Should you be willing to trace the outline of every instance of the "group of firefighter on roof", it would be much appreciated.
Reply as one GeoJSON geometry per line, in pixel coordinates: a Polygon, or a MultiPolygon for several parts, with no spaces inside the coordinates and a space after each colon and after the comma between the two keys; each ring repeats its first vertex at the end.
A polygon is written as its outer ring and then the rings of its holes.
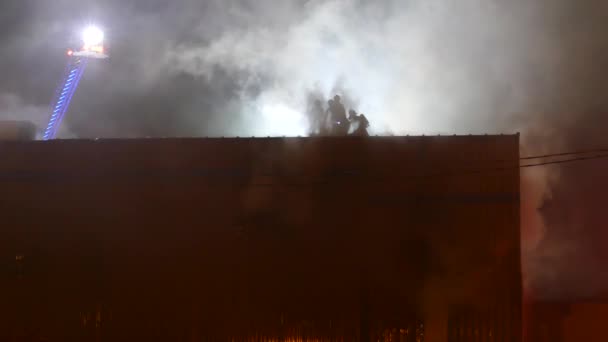
{"type": "Polygon", "coordinates": [[[335,95],[334,98],[329,100],[327,104],[327,108],[324,108],[321,100],[315,100],[311,113],[311,135],[324,136],[345,136],[349,135],[358,136],[368,136],[368,132],[369,122],[364,114],[359,114],[353,109],[349,110],[348,115],[339,95],[335,95]]]}

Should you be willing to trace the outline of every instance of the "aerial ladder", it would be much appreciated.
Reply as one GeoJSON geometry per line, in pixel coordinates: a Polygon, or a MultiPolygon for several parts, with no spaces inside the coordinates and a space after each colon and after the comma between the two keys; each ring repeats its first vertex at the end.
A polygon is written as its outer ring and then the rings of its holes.
{"type": "Polygon", "coordinates": [[[57,90],[53,99],[51,107],[51,114],[46,128],[43,137],[44,140],[50,140],[55,138],[58,130],[64,117],[86,67],[87,62],[86,58],[71,56],[63,76],[63,80],[57,90]]]}
{"type": "Polygon", "coordinates": [[[104,50],[104,35],[102,31],[95,27],[91,26],[84,30],[82,39],[84,44],[81,49],[76,51],[72,50],[67,50],[68,59],[68,63],[64,73],[62,81],[56,91],[51,104],[51,111],[46,128],[43,135],[43,140],[50,140],[55,139],[64,117],[68,110],[71,101],[75,93],[84,72],[89,59],[104,59],[109,57],[104,50]]]}

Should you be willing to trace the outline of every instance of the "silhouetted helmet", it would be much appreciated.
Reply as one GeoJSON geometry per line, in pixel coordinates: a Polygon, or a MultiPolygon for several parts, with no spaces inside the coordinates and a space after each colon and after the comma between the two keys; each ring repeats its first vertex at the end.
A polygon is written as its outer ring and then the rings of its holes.
{"type": "Polygon", "coordinates": [[[334,97],[334,101],[336,102],[340,102],[341,101],[341,97],[339,95],[335,95],[334,97]]]}
{"type": "Polygon", "coordinates": [[[370,124],[366,117],[362,112],[360,115],[361,124],[362,123],[365,128],[367,128],[371,125],[370,124]]]}
{"type": "Polygon", "coordinates": [[[351,109],[350,111],[349,109],[349,119],[352,119],[356,117],[357,115],[356,111],[351,109]]]}

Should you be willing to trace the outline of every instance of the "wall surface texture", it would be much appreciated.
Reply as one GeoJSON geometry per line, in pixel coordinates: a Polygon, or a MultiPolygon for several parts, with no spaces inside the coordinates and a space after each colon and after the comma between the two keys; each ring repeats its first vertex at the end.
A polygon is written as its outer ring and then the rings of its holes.
{"type": "Polygon", "coordinates": [[[521,341],[521,282],[519,248],[519,136],[464,136],[440,137],[233,139],[192,139],[0,142],[0,340],[95,341],[161,340],[166,341],[362,340],[421,341],[521,341]]]}

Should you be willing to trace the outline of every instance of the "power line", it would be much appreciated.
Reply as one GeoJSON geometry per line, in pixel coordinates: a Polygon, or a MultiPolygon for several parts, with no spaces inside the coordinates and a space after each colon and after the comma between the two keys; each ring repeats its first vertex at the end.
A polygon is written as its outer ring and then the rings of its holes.
{"type": "Polygon", "coordinates": [[[555,165],[560,164],[571,163],[581,161],[592,160],[608,158],[608,154],[602,154],[604,155],[599,155],[584,157],[574,158],[562,160],[546,162],[531,164],[520,165],[520,168],[527,168],[544,166],[549,165],[555,165]]]}
{"type": "Polygon", "coordinates": [[[593,149],[591,150],[586,150],[576,151],[557,153],[543,155],[531,156],[523,157],[519,159],[522,160],[527,160],[538,159],[549,158],[566,156],[575,155],[585,154],[596,153],[604,153],[608,152],[608,149],[593,149]]]}
{"type": "MultiPolygon", "coordinates": [[[[479,174],[487,172],[497,172],[528,168],[547,166],[554,165],[573,163],[581,161],[597,160],[602,159],[608,158],[608,154],[597,155],[584,157],[573,158],[554,161],[550,161],[531,164],[525,164],[517,166],[506,167],[486,168],[481,168],[474,170],[461,170],[466,172],[458,173],[453,173],[448,175],[471,174],[479,174]]],[[[432,176],[438,176],[442,174],[435,174],[432,176]]]]}
{"type": "Polygon", "coordinates": [[[511,166],[488,168],[483,168],[464,170],[459,170],[451,172],[439,173],[420,175],[404,175],[404,177],[411,178],[424,178],[445,177],[469,175],[480,174],[495,172],[513,171],[514,170],[538,167],[573,163],[581,161],[599,160],[608,158],[608,154],[602,154],[593,156],[574,158],[552,161],[530,164],[526,164],[515,166],[511,166]]]}
{"type": "MultiPolygon", "coordinates": [[[[422,174],[418,174],[400,175],[404,178],[425,178],[448,177],[470,175],[481,174],[485,174],[493,172],[497,172],[512,171],[522,169],[552,165],[573,163],[581,161],[598,160],[608,158],[608,154],[607,154],[575,158],[553,161],[539,163],[490,168],[484,168],[452,171],[422,174]]],[[[326,179],[316,182],[309,183],[309,185],[315,185],[326,184],[330,181],[326,179]]],[[[376,178],[378,179],[372,179],[372,182],[384,182],[388,179],[376,178]]]]}

